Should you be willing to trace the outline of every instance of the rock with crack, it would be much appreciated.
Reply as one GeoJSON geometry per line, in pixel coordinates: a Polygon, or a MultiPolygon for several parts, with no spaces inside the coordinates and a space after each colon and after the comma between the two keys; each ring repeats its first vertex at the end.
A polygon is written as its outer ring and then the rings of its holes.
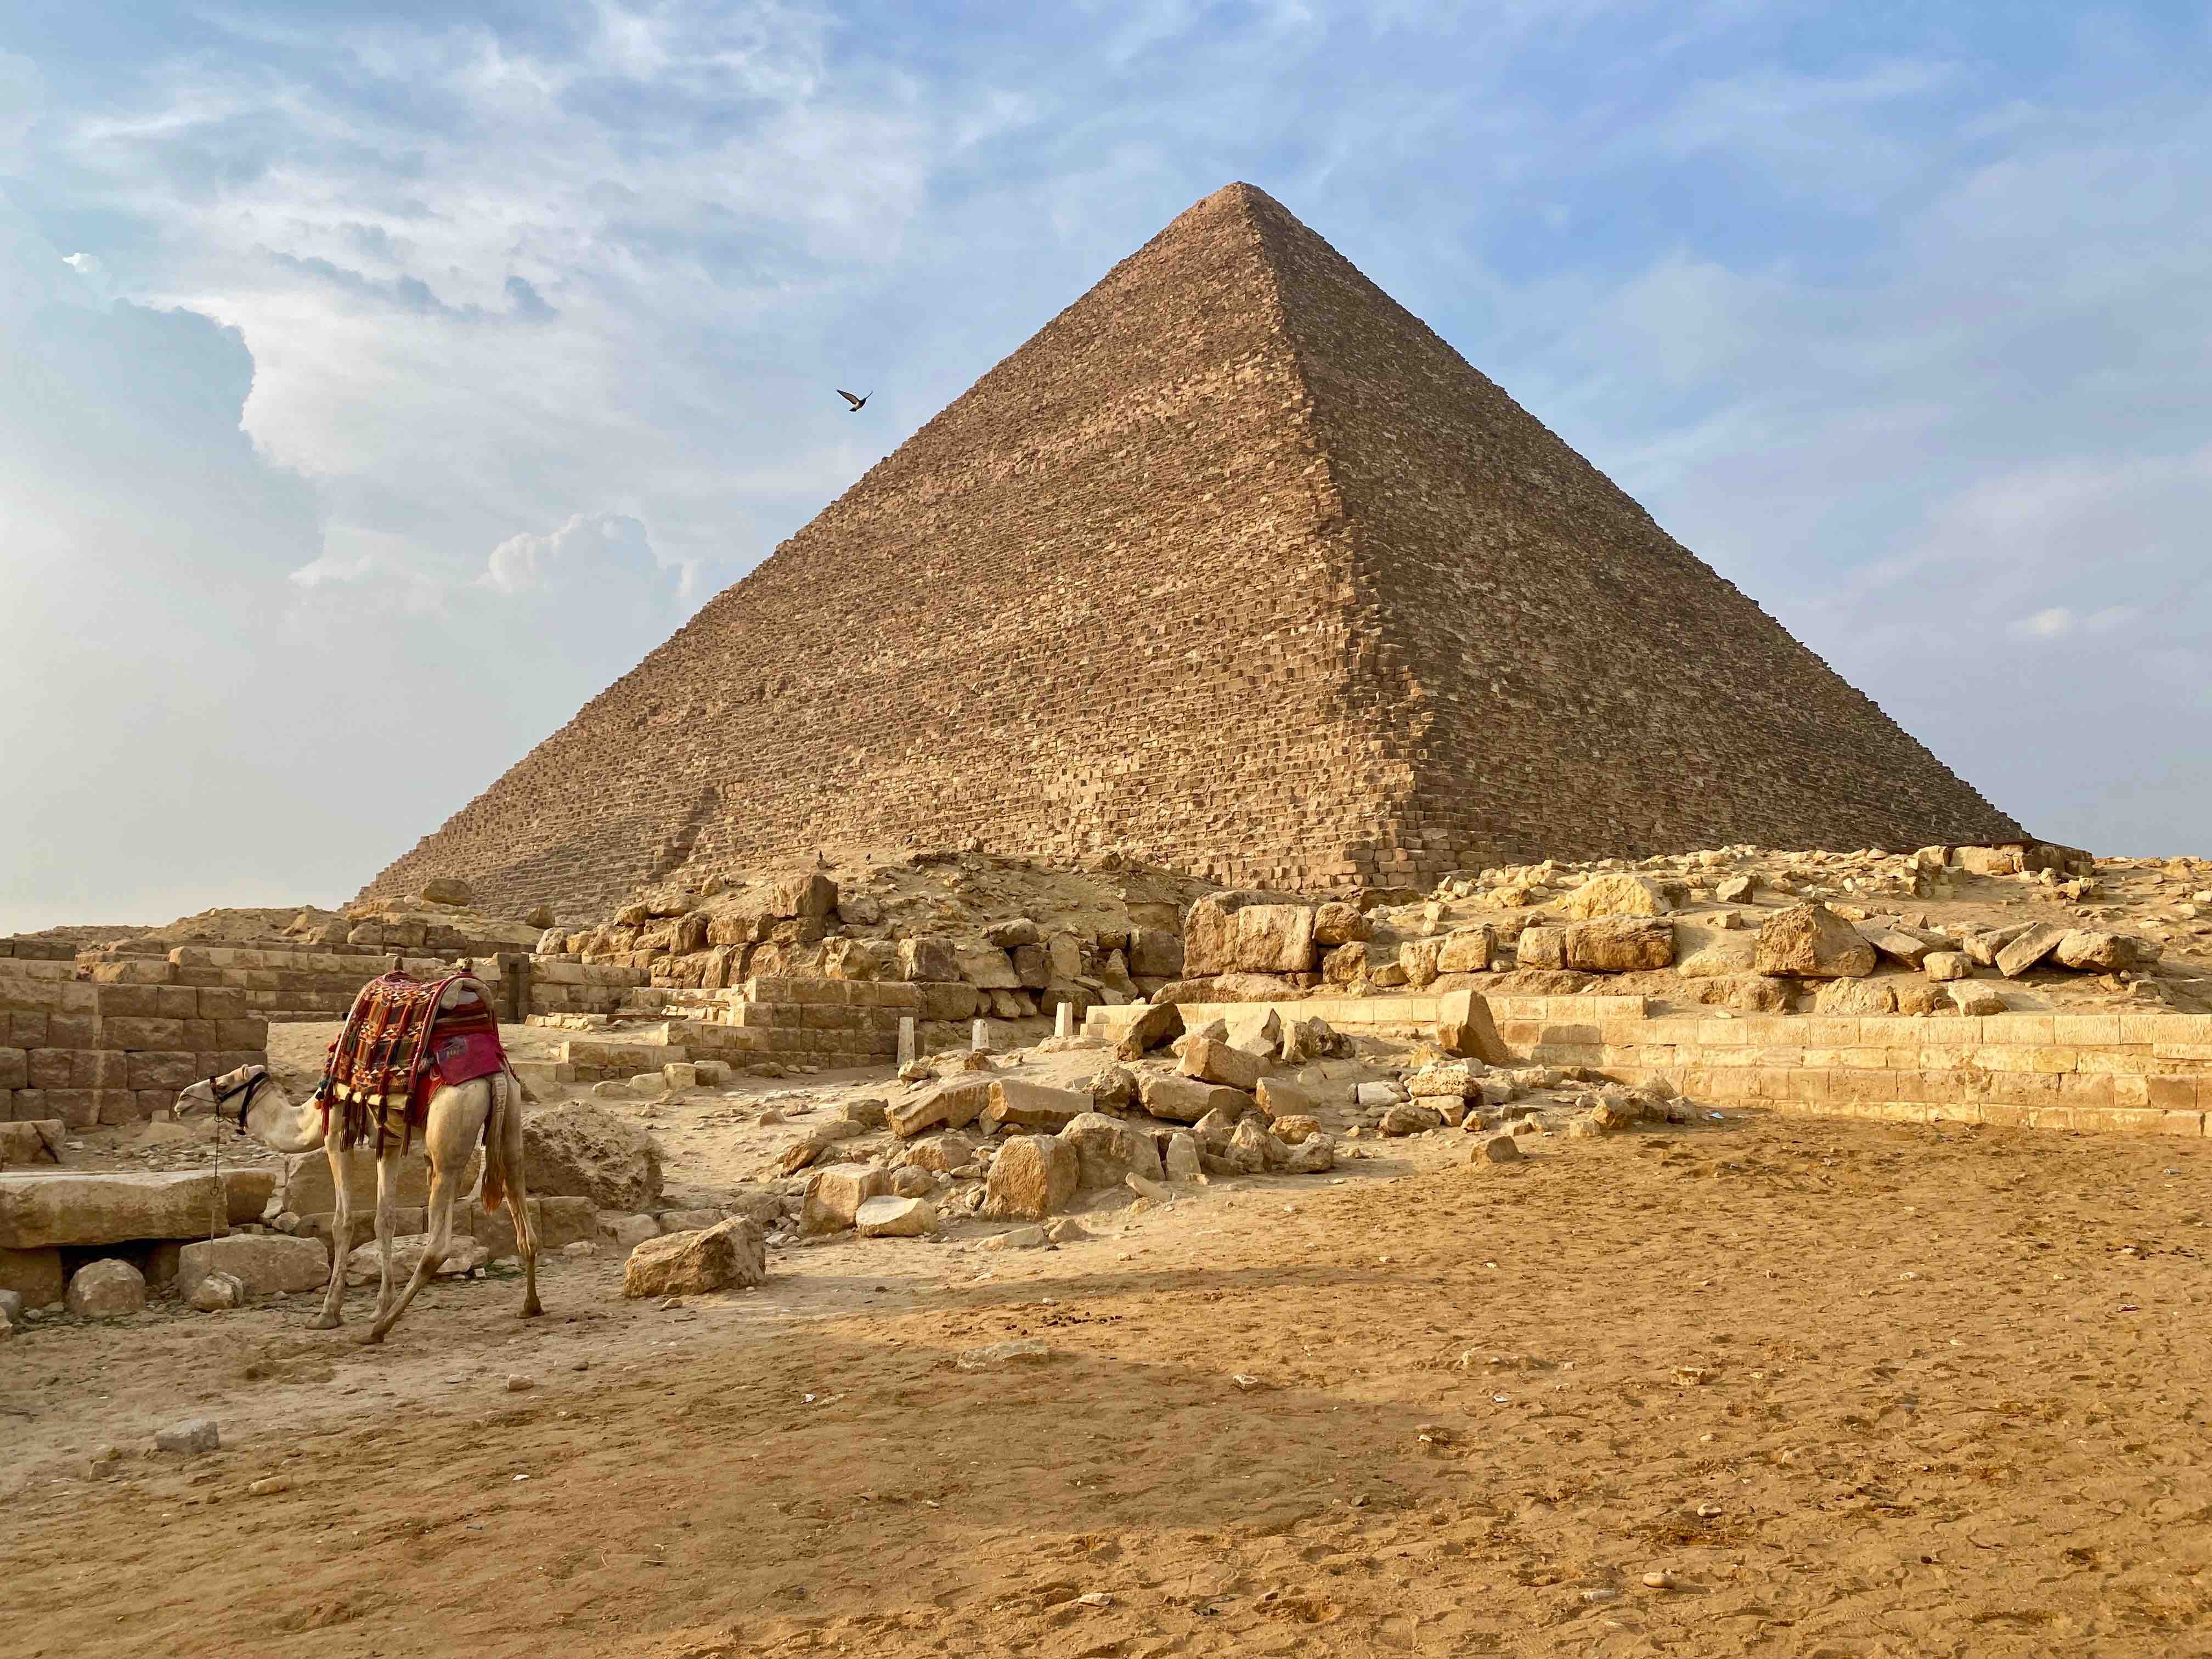
{"type": "Polygon", "coordinates": [[[993,1218],[1039,1220],[1064,1210],[1080,1186],[1081,1162],[1076,1148],[1060,1135],[1018,1136],[1000,1149],[992,1163],[981,1213],[993,1218]]]}
{"type": "Polygon", "coordinates": [[[765,1240],[759,1225],[747,1218],[731,1218],[705,1230],[665,1235],[638,1244],[625,1262],[623,1292],[629,1297],[691,1295],[759,1285],[767,1277],[765,1240]]]}

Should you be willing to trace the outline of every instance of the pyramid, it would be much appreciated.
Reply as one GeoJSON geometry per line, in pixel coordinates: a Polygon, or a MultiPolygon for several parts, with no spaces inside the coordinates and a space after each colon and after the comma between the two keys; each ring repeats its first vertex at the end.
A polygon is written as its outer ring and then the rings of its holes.
{"type": "Polygon", "coordinates": [[[1634,856],[1731,843],[1850,848],[2019,840],[2024,832],[1269,196],[1236,183],[1182,213],[364,891],[400,893],[437,874],[468,877],[489,902],[604,909],[645,882],[809,858],[817,848],[957,844],[1066,859],[1107,849],[1233,883],[1306,889],[1431,880],[1445,871],[1547,857],[1634,856]]]}

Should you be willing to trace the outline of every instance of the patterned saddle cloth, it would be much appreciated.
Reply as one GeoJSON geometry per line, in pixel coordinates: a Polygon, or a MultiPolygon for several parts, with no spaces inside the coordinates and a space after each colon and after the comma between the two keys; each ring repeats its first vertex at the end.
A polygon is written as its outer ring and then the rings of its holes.
{"type": "Polygon", "coordinates": [[[340,1110],[339,1146],[348,1150],[373,1138],[380,1155],[389,1140],[397,1139],[404,1152],[411,1143],[412,1133],[426,1121],[430,1097],[436,1090],[495,1074],[507,1065],[494,1012],[464,975],[427,982],[397,970],[368,982],[356,996],[341,1035],[330,1047],[324,1079],[317,1090],[328,1133],[330,1113],[340,1110]],[[449,991],[459,986],[453,1006],[446,1006],[449,991]]]}

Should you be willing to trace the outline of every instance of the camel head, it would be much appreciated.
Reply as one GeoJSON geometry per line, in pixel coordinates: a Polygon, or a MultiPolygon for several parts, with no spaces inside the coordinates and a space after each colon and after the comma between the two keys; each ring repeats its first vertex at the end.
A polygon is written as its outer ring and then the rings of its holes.
{"type": "Polygon", "coordinates": [[[270,1149],[287,1153],[307,1152],[323,1145],[325,1120],[318,1103],[296,1107],[264,1065],[249,1064],[222,1076],[203,1080],[181,1091],[172,1107],[172,1117],[179,1121],[201,1113],[212,1114],[222,1126],[235,1129],[270,1149]]]}

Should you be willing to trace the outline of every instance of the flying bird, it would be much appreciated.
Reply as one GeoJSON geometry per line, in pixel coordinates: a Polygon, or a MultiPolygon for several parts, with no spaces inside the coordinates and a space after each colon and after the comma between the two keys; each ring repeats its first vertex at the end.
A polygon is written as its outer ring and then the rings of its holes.
{"type": "Polygon", "coordinates": [[[850,405],[850,412],[859,412],[872,395],[872,391],[868,394],[857,397],[847,391],[839,388],[836,394],[846,399],[850,405]]]}

